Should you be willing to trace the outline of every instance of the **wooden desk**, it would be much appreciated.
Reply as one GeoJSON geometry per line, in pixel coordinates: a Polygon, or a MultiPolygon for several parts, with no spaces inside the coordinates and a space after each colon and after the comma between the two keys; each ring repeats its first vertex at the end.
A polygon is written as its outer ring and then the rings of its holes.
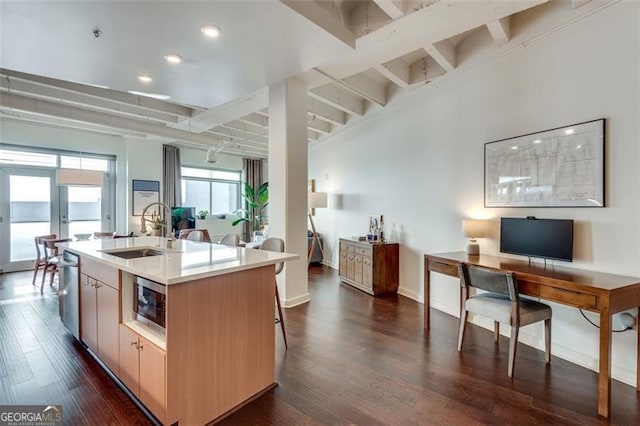
{"type": "MultiPolygon", "coordinates": [[[[485,267],[514,272],[518,281],[519,290],[521,294],[537,297],[558,303],[600,313],[599,345],[598,414],[609,418],[611,405],[611,354],[612,314],[640,306],[640,278],[629,277],[593,271],[575,269],[554,265],[529,264],[525,261],[495,256],[482,255],[471,256],[463,252],[444,253],[424,255],[424,331],[429,331],[430,321],[429,309],[430,303],[430,271],[436,272],[459,278],[457,267],[458,263],[464,262],[485,267]]],[[[636,359],[637,375],[636,390],[640,382],[640,349],[636,359]]],[[[638,347],[640,348],[640,329],[638,329],[638,347]]]]}

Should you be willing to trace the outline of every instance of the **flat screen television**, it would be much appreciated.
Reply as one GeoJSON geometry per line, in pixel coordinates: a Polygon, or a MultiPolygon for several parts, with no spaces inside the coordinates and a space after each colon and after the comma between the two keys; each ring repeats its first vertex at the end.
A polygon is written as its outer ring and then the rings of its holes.
{"type": "Polygon", "coordinates": [[[171,228],[173,233],[177,236],[180,230],[185,229],[191,229],[195,228],[196,222],[195,207],[171,207],[171,228]]]}
{"type": "Polygon", "coordinates": [[[573,220],[555,219],[517,218],[501,218],[500,247],[500,252],[572,262],[573,254],[573,220]]]}

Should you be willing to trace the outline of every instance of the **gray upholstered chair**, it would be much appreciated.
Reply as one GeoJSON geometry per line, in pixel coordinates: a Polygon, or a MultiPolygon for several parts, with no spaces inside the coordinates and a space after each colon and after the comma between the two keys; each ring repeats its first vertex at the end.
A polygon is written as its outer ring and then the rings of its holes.
{"type": "Polygon", "coordinates": [[[462,350],[464,335],[468,312],[494,320],[494,338],[497,343],[499,336],[499,323],[505,323],[511,326],[511,332],[509,352],[508,377],[513,376],[519,328],[540,321],[545,320],[545,361],[550,364],[551,322],[552,310],[548,305],[528,299],[520,299],[516,279],[512,272],[507,272],[461,263],[458,267],[463,296],[463,304],[461,312],[458,346],[458,351],[462,350]],[[488,292],[469,297],[469,290],[471,286],[488,292]]]}
{"type": "Polygon", "coordinates": [[[178,239],[183,239],[193,241],[206,242],[211,243],[210,235],[207,229],[181,229],[178,235],[178,239]]]}
{"type": "Polygon", "coordinates": [[[218,241],[218,244],[233,247],[237,247],[241,244],[240,243],[239,235],[230,233],[225,235],[218,241]]]}
{"type": "MultiPolygon", "coordinates": [[[[261,250],[266,250],[278,252],[284,252],[285,245],[283,240],[279,238],[270,237],[263,240],[259,248],[261,250]]],[[[284,321],[279,295],[277,284],[277,281],[274,280],[275,288],[275,295],[277,306],[279,318],[275,321],[280,323],[284,341],[285,345],[285,348],[288,348],[285,329],[284,321]]],[[[275,275],[278,275],[283,269],[284,263],[282,262],[275,265],[275,275]]]]}

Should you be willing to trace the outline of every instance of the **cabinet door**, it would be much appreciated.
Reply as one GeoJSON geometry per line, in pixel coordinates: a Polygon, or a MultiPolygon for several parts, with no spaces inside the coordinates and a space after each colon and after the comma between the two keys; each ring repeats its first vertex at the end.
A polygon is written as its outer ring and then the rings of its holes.
{"type": "Polygon", "coordinates": [[[97,356],[98,352],[97,331],[97,310],[95,280],[87,275],[81,274],[80,299],[80,326],[81,339],[97,356]]]}
{"type": "Polygon", "coordinates": [[[347,272],[346,277],[351,280],[355,279],[354,278],[355,272],[355,256],[353,252],[348,252],[347,257],[347,272]]]}
{"type": "Polygon", "coordinates": [[[356,254],[354,257],[355,266],[354,275],[354,281],[361,284],[363,281],[363,257],[360,255],[356,254]]]}
{"type": "Polygon", "coordinates": [[[119,292],[115,289],[99,281],[96,283],[97,295],[97,322],[98,354],[99,358],[116,374],[118,374],[119,366],[119,321],[120,301],[119,292]]]}
{"type": "Polygon", "coordinates": [[[127,327],[121,324],[119,327],[120,328],[119,337],[119,360],[120,358],[119,378],[135,395],[139,395],[139,387],[138,383],[139,371],[139,352],[138,348],[139,344],[138,339],[138,335],[127,327]]]}
{"type": "Polygon", "coordinates": [[[345,277],[346,277],[347,273],[347,253],[346,248],[341,245],[340,253],[339,266],[339,272],[340,276],[345,277]]]}
{"type": "Polygon", "coordinates": [[[166,387],[165,378],[165,352],[151,343],[143,337],[139,337],[140,345],[139,349],[140,361],[139,379],[140,389],[139,397],[143,404],[147,407],[163,422],[165,415],[165,391],[166,387]]]}
{"type": "Polygon", "coordinates": [[[362,285],[368,289],[373,289],[372,281],[373,267],[372,262],[372,258],[367,256],[363,256],[362,265],[362,285]]]}

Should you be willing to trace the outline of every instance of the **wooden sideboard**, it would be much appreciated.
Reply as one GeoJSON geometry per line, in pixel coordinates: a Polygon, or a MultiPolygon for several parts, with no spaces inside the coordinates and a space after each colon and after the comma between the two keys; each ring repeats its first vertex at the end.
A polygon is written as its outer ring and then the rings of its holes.
{"type": "Polygon", "coordinates": [[[372,295],[377,295],[396,292],[399,284],[399,243],[377,243],[361,242],[349,239],[340,239],[339,273],[342,281],[372,295]]]}

